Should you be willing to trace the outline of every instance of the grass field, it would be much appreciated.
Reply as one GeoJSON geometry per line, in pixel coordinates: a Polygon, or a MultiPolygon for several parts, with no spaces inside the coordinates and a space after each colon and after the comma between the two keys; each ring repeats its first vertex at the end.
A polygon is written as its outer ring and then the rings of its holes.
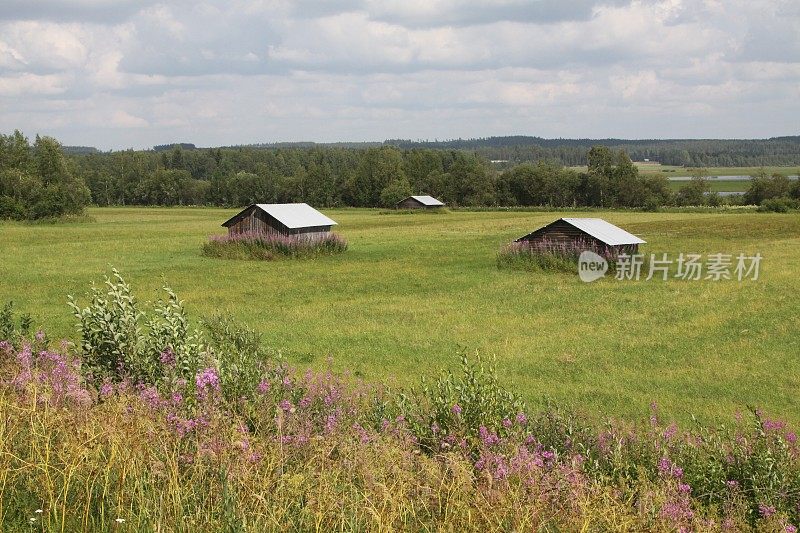
{"type": "MultiPolygon", "coordinates": [[[[750,185],[750,181],[742,180],[725,180],[711,179],[707,181],[709,182],[711,192],[738,192],[743,193],[747,191],[750,185]]],[[[688,181],[669,181],[668,185],[673,191],[677,192],[682,187],[688,184],[688,181]]]]}
{"type": "MultiPolygon", "coordinates": [[[[800,174],[800,167],[796,166],[768,166],[766,167],[706,167],[702,169],[706,176],[752,176],[764,171],[770,176],[775,173],[787,176],[796,176],[800,174]]],[[[640,174],[647,175],[664,176],[670,178],[691,176],[696,169],[689,167],[662,165],[655,163],[634,162],[639,170],[640,174]]],[[[587,172],[587,167],[585,166],[569,167],[581,172],[587,172]]]]}
{"type": "Polygon", "coordinates": [[[727,418],[751,404],[796,423],[800,422],[796,377],[800,371],[800,219],[798,215],[592,212],[648,240],[644,252],[761,253],[764,257],[759,281],[681,281],[619,282],[609,279],[585,285],[576,275],[498,270],[495,264],[496,251],[504,243],[554,219],[559,213],[491,212],[454,212],[446,214],[383,214],[373,210],[328,210],[351,247],[344,254],[316,259],[263,262],[214,259],[200,256],[201,245],[235,211],[219,209],[110,208],[89,210],[97,222],[60,225],[0,224],[0,301],[11,299],[54,336],[73,336],[73,321],[66,304],[67,293],[81,296],[113,266],[120,269],[142,300],[155,299],[162,280],[172,284],[194,317],[226,312],[260,330],[269,346],[280,348],[289,362],[322,369],[330,355],[335,369],[352,371],[356,376],[402,384],[416,383],[421,375],[456,366],[459,350],[497,356],[501,375],[535,405],[549,398],[575,406],[592,416],[645,417],[651,400],[658,403],[663,414],[686,422],[693,413],[702,419],[727,418]]]}

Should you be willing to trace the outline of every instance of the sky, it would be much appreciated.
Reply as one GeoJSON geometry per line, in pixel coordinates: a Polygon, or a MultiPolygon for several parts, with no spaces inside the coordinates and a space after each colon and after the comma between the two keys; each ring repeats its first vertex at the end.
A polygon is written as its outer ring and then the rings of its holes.
{"type": "Polygon", "coordinates": [[[800,0],[331,0],[315,2],[310,0],[1,0],[0,5],[0,132],[51,135],[67,145],[86,145],[104,149],[145,148],[179,141],[211,146],[289,141],[380,141],[386,139],[444,139],[510,135],[576,138],[755,138],[800,134],[800,0]]]}

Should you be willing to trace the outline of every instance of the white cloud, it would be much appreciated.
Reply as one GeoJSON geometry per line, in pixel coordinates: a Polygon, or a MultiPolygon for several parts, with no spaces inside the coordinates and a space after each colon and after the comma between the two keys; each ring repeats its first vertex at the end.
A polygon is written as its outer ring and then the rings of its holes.
{"type": "Polygon", "coordinates": [[[170,0],[157,1],[95,0],[26,2],[6,0],[0,8],[0,122],[9,127],[55,135],[68,144],[93,144],[102,148],[142,146],[181,140],[206,145],[288,140],[351,140],[401,137],[444,138],[518,133],[551,136],[608,137],[764,136],[797,133],[796,117],[800,115],[800,7],[796,0],[575,0],[472,0],[333,0],[325,3],[308,0],[170,0]]]}

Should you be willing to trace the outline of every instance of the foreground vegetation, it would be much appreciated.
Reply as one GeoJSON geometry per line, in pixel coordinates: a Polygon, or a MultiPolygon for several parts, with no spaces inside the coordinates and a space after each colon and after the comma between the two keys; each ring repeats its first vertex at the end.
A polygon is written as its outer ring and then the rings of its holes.
{"type": "Polygon", "coordinates": [[[499,247],[565,215],[561,212],[453,212],[434,216],[396,214],[347,209],[324,212],[339,222],[336,230],[350,243],[347,253],[299,261],[232,261],[200,256],[201,247],[235,211],[218,209],[94,208],[87,211],[97,222],[39,226],[1,223],[0,302],[12,300],[55,338],[75,338],[74,323],[63,309],[67,294],[79,295],[111,265],[121,269],[138,288],[142,300],[157,300],[164,279],[184,298],[195,319],[222,313],[253,326],[294,367],[323,370],[330,355],[333,370],[396,385],[411,385],[421,371],[434,372],[452,367],[453,355],[463,351],[497,357],[499,376],[535,407],[545,406],[548,398],[593,417],[601,414],[633,420],[645,416],[649,402],[657,401],[663,416],[689,424],[692,413],[705,422],[730,421],[734,413],[751,405],[782,414],[794,424],[800,424],[794,390],[800,364],[794,354],[800,352],[800,303],[793,295],[800,291],[800,217],[790,214],[570,212],[569,216],[601,217],[647,240],[642,253],[762,253],[762,273],[758,282],[719,281],[617,282],[609,278],[585,285],[574,273],[553,274],[497,270],[496,258],[499,247]]]}
{"type": "Polygon", "coordinates": [[[654,404],[647,422],[594,424],[552,406],[532,413],[515,393],[502,385],[492,364],[462,358],[461,371],[398,393],[326,372],[296,372],[264,348],[257,334],[222,316],[208,322],[205,330],[190,330],[183,305],[171,289],[150,309],[139,305],[129,287],[117,273],[102,286],[93,289],[88,302],[71,301],[81,338],[74,350],[66,342],[55,350],[42,331],[27,339],[28,319],[19,320],[6,309],[0,321],[0,407],[4,415],[0,431],[0,524],[5,531],[276,530],[457,530],[461,531],[564,530],[732,531],[754,529],[795,533],[800,519],[800,454],[795,433],[782,421],[767,418],[759,411],[741,417],[732,427],[697,427],[685,432],[664,420],[654,404]]]}

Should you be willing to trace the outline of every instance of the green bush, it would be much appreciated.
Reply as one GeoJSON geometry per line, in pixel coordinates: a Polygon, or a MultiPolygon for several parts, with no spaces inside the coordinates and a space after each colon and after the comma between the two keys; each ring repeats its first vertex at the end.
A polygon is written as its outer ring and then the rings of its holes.
{"type": "Polygon", "coordinates": [[[763,200],[759,206],[758,211],[763,212],[769,212],[784,213],[793,210],[800,209],[800,200],[784,197],[780,197],[776,198],[771,198],[763,200]]]}
{"type": "Polygon", "coordinates": [[[74,298],[69,295],[69,304],[78,322],[78,330],[81,336],[80,349],[82,361],[92,379],[98,382],[108,379],[119,381],[128,378],[135,382],[156,383],[166,378],[177,378],[188,379],[194,376],[203,359],[208,357],[202,336],[197,330],[190,331],[183,304],[169,287],[163,287],[168,296],[167,300],[158,299],[149,318],[146,312],[140,310],[129,286],[115,268],[111,278],[106,277],[103,289],[94,286],[91,291],[89,306],[80,308],[74,298]]]}

